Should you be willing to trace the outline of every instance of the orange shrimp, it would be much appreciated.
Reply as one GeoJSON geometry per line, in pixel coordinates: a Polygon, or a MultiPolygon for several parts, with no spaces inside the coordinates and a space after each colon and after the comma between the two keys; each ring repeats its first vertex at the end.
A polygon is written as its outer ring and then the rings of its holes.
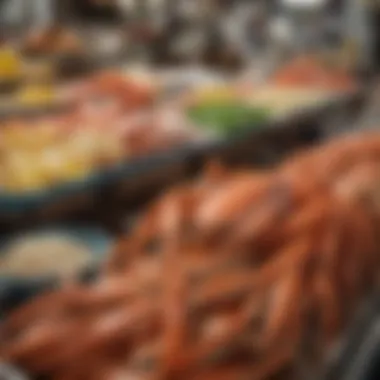
{"type": "MultiPolygon", "coordinates": [[[[150,205],[129,235],[119,241],[97,284],[71,286],[41,297],[12,314],[0,328],[1,338],[0,357],[36,375],[44,375],[54,379],[75,379],[104,380],[124,376],[138,380],[268,379],[281,374],[293,373],[298,364],[298,354],[308,338],[314,352],[323,353],[339,338],[361,300],[371,293],[379,279],[377,250],[380,213],[379,192],[380,134],[370,134],[340,139],[303,153],[270,171],[229,171],[214,163],[207,169],[204,179],[175,188],[150,205]]],[[[323,366],[323,355],[313,354],[318,365],[323,366]]]]}

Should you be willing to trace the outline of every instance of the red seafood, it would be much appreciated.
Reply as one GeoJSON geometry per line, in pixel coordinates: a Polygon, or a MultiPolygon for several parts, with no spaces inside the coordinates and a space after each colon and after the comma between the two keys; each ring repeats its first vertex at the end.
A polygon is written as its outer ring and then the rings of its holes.
{"type": "Polygon", "coordinates": [[[86,80],[81,84],[77,85],[67,91],[67,97],[73,97],[80,103],[85,100],[108,99],[112,99],[117,100],[124,109],[131,110],[140,109],[152,105],[156,96],[155,90],[153,86],[142,81],[118,73],[104,71],[86,80]]]}
{"type": "Polygon", "coordinates": [[[317,353],[325,352],[339,337],[362,299],[369,294],[378,280],[380,260],[377,241],[380,212],[380,134],[374,134],[343,139],[298,155],[276,169],[265,172],[245,171],[231,172],[213,164],[202,180],[173,189],[149,207],[131,234],[120,240],[96,285],[73,285],[39,298],[17,311],[4,322],[0,331],[0,358],[37,375],[45,375],[53,379],[176,379],[261,380],[294,378],[306,341],[314,360],[322,366],[323,360],[317,353]]]}
{"type": "Polygon", "coordinates": [[[310,56],[301,56],[279,70],[275,75],[273,79],[274,84],[281,86],[299,86],[311,88],[317,88],[329,90],[345,91],[354,89],[355,85],[354,80],[345,72],[336,68],[328,67],[316,59],[310,56]]]}

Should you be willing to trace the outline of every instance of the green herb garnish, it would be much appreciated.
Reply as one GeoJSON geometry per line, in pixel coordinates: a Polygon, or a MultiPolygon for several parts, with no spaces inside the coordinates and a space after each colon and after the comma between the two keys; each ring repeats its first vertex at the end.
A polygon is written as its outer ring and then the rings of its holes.
{"type": "Polygon", "coordinates": [[[201,127],[214,130],[223,135],[232,135],[248,129],[256,127],[268,120],[270,116],[270,112],[269,109],[252,107],[240,103],[220,102],[207,102],[188,109],[188,115],[192,121],[201,127]]]}

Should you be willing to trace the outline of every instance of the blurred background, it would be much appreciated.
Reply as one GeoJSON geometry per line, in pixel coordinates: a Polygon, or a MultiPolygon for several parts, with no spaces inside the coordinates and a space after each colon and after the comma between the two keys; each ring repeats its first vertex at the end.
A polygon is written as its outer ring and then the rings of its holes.
{"type": "MultiPolygon", "coordinates": [[[[358,131],[376,130],[380,122],[378,76],[380,68],[380,2],[372,0],[0,0],[0,318],[6,318],[11,311],[43,292],[80,281],[96,281],[114,247],[134,230],[137,221],[153,201],[169,194],[173,186],[200,181],[205,167],[216,161],[234,171],[264,169],[271,170],[299,152],[358,131]]],[[[329,379],[368,380],[353,370],[343,376],[343,370],[329,379]]],[[[344,367],[361,357],[358,352],[347,354],[345,350],[339,365],[344,367]]]]}

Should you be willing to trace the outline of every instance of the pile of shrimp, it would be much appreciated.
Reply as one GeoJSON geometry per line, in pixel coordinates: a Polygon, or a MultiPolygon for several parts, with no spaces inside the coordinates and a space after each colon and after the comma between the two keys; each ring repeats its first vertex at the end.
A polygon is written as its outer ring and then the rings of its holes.
{"type": "Polygon", "coordinates": [[[21,367],[33,375],[62,380],[111,380],[115,379],[162,380],[246,380],[293,379],[299,376],[302,357],[320,367],[329,348],[338,340],[362,300],[377,287],[380,258],[378,251],[380,204],[380,134],[346,137],[297,155],[275,169],[264,171],[229,171],[218,165],[210,166],[201,180],[172,189],[148,208],[129,235],[119,241],[96,283],[91,285],[75,284],[42,296],[16,311],[2,324],[0,331],[0,359],[21,367]]]}

